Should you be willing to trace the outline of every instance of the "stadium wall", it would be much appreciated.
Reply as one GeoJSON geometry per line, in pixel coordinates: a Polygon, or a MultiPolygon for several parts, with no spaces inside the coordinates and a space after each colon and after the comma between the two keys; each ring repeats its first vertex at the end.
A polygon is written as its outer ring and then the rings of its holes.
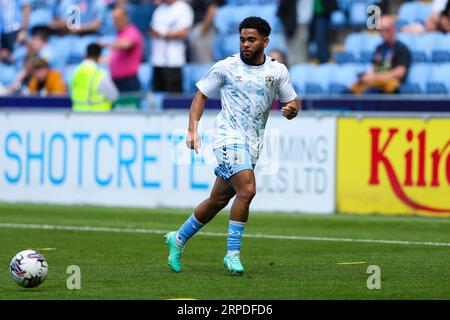
{"type": "MultiPolygon", "coordinates": [[[[215,161],[211,148],[214,124],[216,113],[205,113],[201,123],[202,141],[203,145],[198,155],[186,148],[184,141],[188,119],[187,112],[170,112],[154,115],[137,113],[81,114],[66,112],[13,111],[0,113],[0,201],[63,204],[90,204],[112,206],[164,207],[193,207],[208,196],[215,178],[213,172],[215,161]]],[[[288,121],[275,112],[269,119],[263,153],[255,170],[257,177],[258,195],[252,204],[252,210],[269,211],[285,211],[330,214],[335,212],[336,117],[332,116],[306,116],[288,121]]]]}
{"type": "MultiPolygon", "coordinates": [[[[215,159],[211,150],[216,112],[206,112],[201,122],[202,146],[198,155],[186,148],[184,143],[187,121],[187,111],[174,111],[158,114],[130,113],[84,114],[50,111],[10,111],[0,113],[0,201],[65,204],[90,204],[112,206],[163,207],[192,207],[207,197],[214,181],[215,159]]],[[[255,171],[257,178],[257,196],[252,204],[252,210],[267,211],[302,212],[320,214],[342,213],[400,215],[417,215],[450,217],[450,114],[427,114],[385,113],[318,113],[304,112],[301,117],[288,121],[280,116],[279,112],[273,112],[269,118],[263,152],[255,171]]]]}

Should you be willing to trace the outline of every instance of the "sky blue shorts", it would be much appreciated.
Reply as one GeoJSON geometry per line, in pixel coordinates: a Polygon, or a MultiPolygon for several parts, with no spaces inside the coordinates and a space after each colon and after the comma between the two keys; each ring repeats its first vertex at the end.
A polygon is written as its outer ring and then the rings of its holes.
{"type": "Polygon", "coordinates": [[[218,165],[214,170],[215,175],[227,181],[235,174],[243,170],[249,169],[253,170],[256,164],[252,164],[251,157],[248,148],[244,145],[238,144],[234,144],[214,149],[214,152],[218,165]]]}

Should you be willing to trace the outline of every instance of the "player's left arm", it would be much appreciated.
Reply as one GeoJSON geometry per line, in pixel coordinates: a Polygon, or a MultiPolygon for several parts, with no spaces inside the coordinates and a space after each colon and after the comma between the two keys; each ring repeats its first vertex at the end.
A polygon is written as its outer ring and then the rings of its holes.
{"type": "Polygon", "coordinates": [[[295,118],[298,114],[300,110],[301,106],[300,101],[294,89],[290,80],[289,73],[286,67],[282,65],[280,86],[278,94],[282,105],[281,112],[283,116],[289,120],[295,118]]]}
{"type": "Polygon", "coordinates": [[[286,103],[282,103],[282,105],[281,112],[283,116],[289,120],[290,120],[296,117],[301,109],[301,104],[300,100],[296,99],[286,103]]]}

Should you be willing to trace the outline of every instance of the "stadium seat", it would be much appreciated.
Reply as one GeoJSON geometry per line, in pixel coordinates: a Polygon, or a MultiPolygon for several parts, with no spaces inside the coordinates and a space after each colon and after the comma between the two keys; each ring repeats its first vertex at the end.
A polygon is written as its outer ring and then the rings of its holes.
{"type": "Polygon", "coordinates": [[[13,83],[17,75],[17,70],[13,67],[15,66],[4,64],[0,64],[0,83],[4,86],[8,86],[13,83]]]}
{"type": "Polygon", "coordinates": [[[332,75],[329,82],[329,88],[328,90],[330,94],[339,94],[348,93],[349,86],[355,82],[359,73],[364,71],[365,69],[364,65],[358,64],[346,64],[344,65],[337,65],[331,68],[332,75]]]}
{"type": "Polygon", "coordinates": [[[278,5],[275,3],[271,4],[269,4],[256,6],[252,6],[251,5],[247,12],[250,12],[254,14],[257,12],[258,16],[264,19],[270,24],[272,32],[271,35],[276,33],[280,33],[283,32],[283,28],[280,20],[278,16],[277,15],[278,5]]]}
{"type": "Polygon", "coordinates": [[[372,61],[372,58],[375,51],[378,45],[382,44],[382,39],[380,35],[378,34],[371,34],[365,33],[364,35],[363,46],[360,52],[360,60],[358,60],[362,63],[368,63],[372,61]]]}
{"type": "Polygon", "coordinates": [[[219,7],[214,18],[214,24],[217,29],[219,35],[223,35],[230,34],[238,32],[238,27],[241,21],[251,14],[248,9],[254,7],[247,6],[223,5],[225,6],[219,7]]]}
{"type": "Polygon", "coordinates": [[[99,38],[98,36],[85,36],[81,37],[75,36],[70,38],[71,43],[72,41],[71,49],[67,59],[67,63],[70,64],[77,64],[81,62],[85,56],[87,47],[90,43],[93,43],[98,42],[99,38]]]}
{"type": "Polygon", "coordinates": [[[421,22],[421,23],[425,22],[426,18],[431,14],[432,7],[430,3],[425,3],[422,1],[409,1],[411,2],[406,2],[401,5],[398,12],[398,17],[396,25],[397,29],[401,29],[403,26],[417,22],[421,22]]]}
{"type": "Polygon", "coordinates": [[[367,12],[368,6],[374,3],[374,1],[362,0],[354,0],[349,2],[349,22],[352,27],[357,28],[361,28],[366,26],[367,24],[367,20],[368,14],[367,12]]]}
{"type": "Polygon", "coordinates": [[[446,63],[444,64],[434,65],[431,71],[431,75],[429,80],[426,84],[426,90],[427,94],[450,94],[450,76],[449,78],[450,70],[450,63],[446,63]]]}
{"type": "Polygon", "coordinates": [[[65,36],[63,37],[57,36],[53,36],[49,38],[48,45],[53,53],[52,58],[52,67],[56,68],[62,71],[64,70],[66,64],[71,51],[72,45],[70,38],[65,36]]]}
{"type": "Polygon", "coordinates": [[[313,65],[310,70],[307,76],[305,83],[305,90],[306,94],[327,94],[329,90],[329,82],[332,72],[337,65],[325,63],[320,65],[313,65]]]}
{"type": "Polygon", "coordinates": [[[44,7],[32,10],[31,10],[29,18],[28,29],[28,30],[32,30],[34,27],[41,26],[48,26],[52,22],[53,18],[52,8],[50,6],[48,7],[44,7]]]}
{"type": "Polygon", "coordinates": [[[239,36],[238,32],[233,34],[229,34],[222,37],[218,47],[219,55],[219,59],[223,59],[232,55],[236,53],[239,53],[239,36]]]}
{"type": "Polygon", "coordinates": [[[400,93],[405,94],[424,94],[426,91],[426,85],[429,80],[431,71],[430,65],[425,63],[419,64],[412,64],[409,70],[407,78],[405,82],[400,89],[400,93]]]}
{"type": "Polygon", "coordinates": [[[437,37],[432,54],[432,61],[435,63],[441,63],[450,62],[450,34],[438,34],[437,37]]]}
{"type": "Polygon", "coordinates": [[[331,23],[331,27],[336,29],[343,28],[347,25],[347,18],[345,12],[341,10],[336,10],[338,11],[334,11],[331,15],[330,21],[331,23]]]}
{"type": "Polygon", "coordinates": [[[138,77],[141,85],[141,89],[144,91],[148,91],[152,89],[152,82],[153,70],[152,66],[148,63],[141,63],[138,72],[138,77]]]}
{"type": "Polygon", "coordinates": [[[357,33],[352,33],[347,36],[344,43],[344,52],[335,52],[335,58],[337,63],[354,63],[358,62],[367,63],[371,61],[374,52],[376,48],[382,41],[381,36],[377,34],[372,34],[364,32],[355,32],[357,33]]]}
{"type": "Polygon", "coordinates": [[[314,67],[314,65],[310,64],[299,64],[291,66],[290,71],[291,80],[294,88],[297,93],[298,94],[302,95],[306,94],[306,81],[311,73],[314,67]]]}
{"type": "Polygon", "coordinates": [[[409,47],[411,51],[412,57],[413,62],[415,63],[432,62],[433,58],[433,52],[438,41],[440,36],[439,33],[430,32],[422,35],[417,35],[413,38],[413,45],[409,47]]]}
{"type": "Polygon", "coordinates": [[[183,73],[183,92],[188,94],[192,94],[197,91],[196,82],[200,80],[208,71],[213,65],[213,63],[203,64],[193,63],[189,63],[184,66],[182,71],[183,73]]]}
{"type": "Polygon", "coordinates": [[[347,36],[345,40],[344,45],[345,52],[342,57],[346,56],[346,62],[358,62],[360,59],[360,51],[361,53],[363,46],[364,48],[364,41],[365,37],[364,33],[360,32],[355,32],[357,33],[352,33],[347,36]]]}

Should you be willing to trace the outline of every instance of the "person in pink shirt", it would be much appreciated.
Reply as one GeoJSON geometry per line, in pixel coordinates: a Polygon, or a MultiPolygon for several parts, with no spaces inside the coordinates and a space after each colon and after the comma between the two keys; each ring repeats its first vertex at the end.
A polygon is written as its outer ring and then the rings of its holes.
{"type": "Polygon", "coordinates": [[[130,22],[127,14],[123,7],[118,7],[113,10],[112,15],[117,34],[115,41],[109,44],[111,50],[110,69],[112,78],[120,92],[136,92],[142,90],[137,76],[139,67],[143,56],[143,39],[138,29],[132,24],[130,22]]]}

